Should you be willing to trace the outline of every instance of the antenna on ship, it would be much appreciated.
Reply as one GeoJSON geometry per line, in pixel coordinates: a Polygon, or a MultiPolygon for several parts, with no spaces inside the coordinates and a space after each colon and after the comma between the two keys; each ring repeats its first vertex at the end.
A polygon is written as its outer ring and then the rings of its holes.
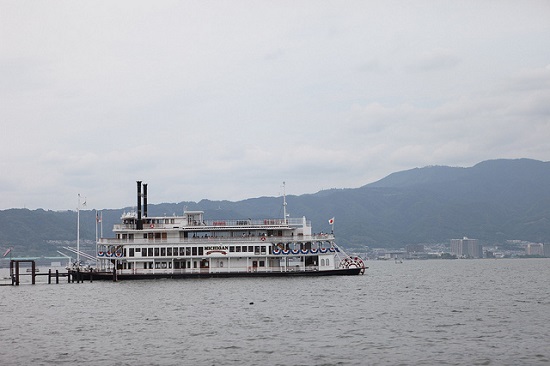
{"type": "Polygon", "coordinates": [[[283,208],[284,222],[286,225],[287,221],[287,215],[286,208],[287,204],[286,199],[286,184],[283,180],[283,208]]]}

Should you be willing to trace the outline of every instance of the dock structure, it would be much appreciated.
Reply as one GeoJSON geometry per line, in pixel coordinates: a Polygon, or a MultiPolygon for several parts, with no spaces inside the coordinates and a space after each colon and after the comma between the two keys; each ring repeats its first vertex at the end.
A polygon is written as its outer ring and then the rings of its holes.
{"type": "Polygon", "coordinates": [[[10,269],[11,285],[16,286],[20,286],[20,277],[23,275],[31,275],[31,284],[36,284],[36,276],[48,276],[48,284],[52,284],[52,278],[55,278],[55,283],[59,285],[59,277],[66,277],[68,283],[73,283],[76,281],[77,283],[84,282],[85,278],[92,282],[93,278],[92,272],[88,273],[80,270],[80,268],[74,269],[68,269],[67,272],[60,272],[59,270],[55,270],[55,274],[50,268],[47,273],[39,273],[34,260],[10,260],[10,269]],[[31,263],[31,269],[30,273],[21,273],[20,268],[21,263],[31,263]]]}

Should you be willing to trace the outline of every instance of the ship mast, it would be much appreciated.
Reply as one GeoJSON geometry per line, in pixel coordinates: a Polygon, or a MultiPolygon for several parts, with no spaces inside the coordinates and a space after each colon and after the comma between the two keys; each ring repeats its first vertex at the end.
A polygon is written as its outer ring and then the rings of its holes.
{"type": "Polygon", "coordinates": [[[287,215],[286,208],[287,204],[286,199],[286,187],[285,189],[286,184],[283,180],[283,207],[284,223],[287,224],[287,215]]]}

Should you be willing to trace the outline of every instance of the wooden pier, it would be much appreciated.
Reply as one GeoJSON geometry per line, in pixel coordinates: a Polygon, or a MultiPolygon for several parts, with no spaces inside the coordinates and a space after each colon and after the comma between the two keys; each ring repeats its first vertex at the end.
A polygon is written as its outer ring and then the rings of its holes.
{"type": "Polygon", "coordinates": [[[50,268],[47,273],[39,273],[34,260],[10,260],[10,269],[11,285],[20,286],[20,276],[29,275],[31,276],[31,284],[36,284],[36,276],[48,276],[48,284],[52,284],[52,279],[55,279],[55,283],[58,284],[60,278],[66,277],[68,283],[74,283],[75,281],[78,283],[84,282],[85,278],[92,282],[93,282],[93,271],[88,272],[80,271],[80,269],[73,270],[69,269],[65,272],[61,272],[57,269],[54,273],[50,268]],[[31,263],[31,269],[30,273],[21,273],[20,268],[20,263],[31,263]]]}

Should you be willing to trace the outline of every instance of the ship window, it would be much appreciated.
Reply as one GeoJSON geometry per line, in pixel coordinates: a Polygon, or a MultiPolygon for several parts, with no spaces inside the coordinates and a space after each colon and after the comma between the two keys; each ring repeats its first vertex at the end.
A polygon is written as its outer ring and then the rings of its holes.
{"type": "Polygon", "coordinates": [[[161,233],[155,233],[154,236],[155,234],[155,239],[160,239],[161,237],[161,233]]]}
{"type": "Polygon", "coordinates": [[[229,249],[230,252],[235,252],[235,247],[234,246],[230,246],[229,249]]]}
{"type": "Polygon", "coordinates": [[[144,262],[143,264],[143,268],[146,269],[147,269],[147,262],[144,262]]]}
{"type": "Polygon", "coordinates": [[[236,246],[235,250],[237,251],[235,252],[241,252],[241,246],[236,246]]]}
{"type": "Polygon", "coordinates": [[[195,256],[197,255],[197,247],[192,247],[192,255],[195,256]]]}
{"type": "Polygon", "coordinates": [[[185,255],[187,256],[191,256],[191,247],[186,247],[185,255]]]}
{"type": "Polygon", "coordinates": [[[175,261],[174,264],[174,269],[179,269],[180,267],[180,263],[179,261],[175,261]]]}
{"type": "Polygon", "coordinates": [[[325,259],[321,259],[320,263],[322,265],[320,266],[325,266],[325,259]]]}
{"type": "Polygon", "coordinates": [[[143,248],[142,252],[142,256],[147,257],[147,249],[145,248],[143,248]]]}
{"type": "Polygon", "coordinates": [[[135,252],[141,252],[141,248],[135,248],[135,252]]]}
{"type": "Polygon", "coordinates": [[[167,234],[168,233],[164,232],[162,234],[162,239],[165,240],[167,239],[167,234]]]}
{"type": "Polygon", "coordinates": [[[132,262],[128,262],[128,269],[132,269],[133,266],[132,262]]]}
{"type": "Polygon", "coordinates": [[[327,257],[326,262],[326,266],[329,266],[330,265],[330,261],[327,257]]]}
{"type": "Polygon", "coordinates": [[[148,248],[148,256],[152,257],[153,255],[153,248],[148,248]]]}
{"type": "Polygon", "coordinates": [[[170,247],[167,248],[167,253],[166,255],[168,256],[172,256],[172,248],[170,247]]]}
{"type": "Polygon", "coordinates": [[[154,256],[159,256],[159,248],[154,248],[154,256]]]}
{"type": "Polygon", "coordinates": [[[153,262],[148,262],[149,264],[149,269],[153,269],[153,262]]]}
{"type": "Polygon", "coordinates": [[[129,255],[130,257],[134,257],[134,248],[129,248],[129,255]]]}
{"type": "Polygon", "coordinates": [[[179,248],[175,247],[173,249],[173,255],[176,256],[178,255],[178,249],[179,248]]]}
{"type": "Polygon", "coordinates": [[[203,247],[199,247],[198,250],[198,255],[202,255],[204,254],[203,247]]]}
{"type": "Polygon", "coordinates": [[[160,249],[160,255],[162,256],[166,256],[166,247],[165,249],[164,247],[160,249]]]}
{"type": "Polygon", "coordinates": [[[148,234],[146,233],[143,234],[143,239],[147,239],[148,238],[148,234]]]}
{"type": "Polygon", "coordinates": [[[248,246],[248,252],[253,252],[253,246],[248,246]]]}
{"type": "Polygon", "coordinates": [[[185,247],[180,247],[179,250],[179,254],[180,256],[184,256],[185,254],[185,247]]]}
{"type": "Polygon", "coordinates": [[[155,262],[155,269],[160,269],[160,262],[155,262]]]}
{"type": "Polygon", "coordinates": [[[265,246],[261,246],[260,250],[261,248],[261,254],[266,254],[266,247],[265,246]]]}
{"type": "Polygon", "coordinates": [[[133,241],[134,237],[134,234],[128,234],[128,239],[133,241]]]}
{"type": "Polygon", "coordinates": [[[265,265],[265,261],[259,261],[259,265],[260,267],[264,267],[265,265]]]}
{"type": "Polygon", "coordinates": [[[259,253],[260,255],[260,246],[255,246],[255,248],[254,253],[258,255],[259,253]]]}
{"type": "Polygon", "coordinates": [[[197,261],[193,261],[193,268],[197,268],[197,261]]]}

